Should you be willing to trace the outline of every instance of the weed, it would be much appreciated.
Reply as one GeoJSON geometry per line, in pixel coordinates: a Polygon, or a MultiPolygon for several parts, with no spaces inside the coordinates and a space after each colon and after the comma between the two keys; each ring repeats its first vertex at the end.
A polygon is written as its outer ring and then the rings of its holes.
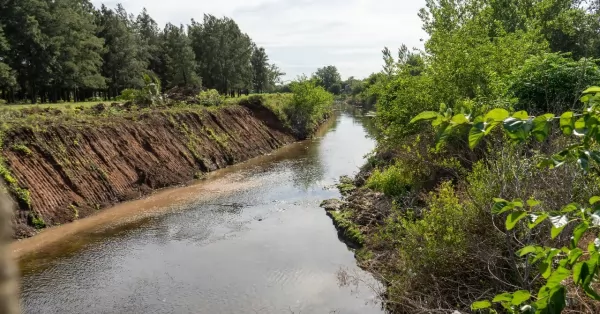
{"type": "Polygon", "coordinates": [[[42,217],[36,214],[32,213],[31,212],[29,216],[31,223],[31,224],[34,228],[39,230],[44,228],[47,226],[46,223],[42,217]]]}
{"type": "Polygon", "coordinates": [[[32,152],[26,145],[22,144],[15,144],[11,147],[12,149],[12,150],[19,153],[23,155],[30,156],[32,155],[32,152]]]}

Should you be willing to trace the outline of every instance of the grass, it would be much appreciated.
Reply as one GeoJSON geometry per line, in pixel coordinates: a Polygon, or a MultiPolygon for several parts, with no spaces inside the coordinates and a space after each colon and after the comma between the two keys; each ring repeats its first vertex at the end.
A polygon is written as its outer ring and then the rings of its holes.
{"type": "MultiPolygon", "coordinates": [[[[0,105],[0,109],[12,109],[16,110],[34,108],[38,108],[43,109],[47,108],[54,109],[66,109],[67,105],[73,108],[80,107],[89,108],[93,106],[103,102],[97,101],[91,102],[68,102],[52,104],[51,103],[39,104],[6,104],[0,105]]],[[[113,101],[107,101],[103,103],[110,103],[113,101]]]]}

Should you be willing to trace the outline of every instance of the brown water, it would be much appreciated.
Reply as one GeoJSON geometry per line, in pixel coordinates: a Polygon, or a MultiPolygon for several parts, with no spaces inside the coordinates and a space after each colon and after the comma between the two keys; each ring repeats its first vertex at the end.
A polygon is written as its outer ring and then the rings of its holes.
{"type": "Polygon", "coordinates": [[[48,230],[36,237],[13,245],[14,254],[20,257],[23,274],[22,301],[24,313],[382,313],[372,290],[366,286],[376,282],[356,267],[353,255],[339,240],[330,220],[319,206],[322,200],[340,196],[332,186],[340,175],[353,174],[364,161],[362,157],[374,148],[374,141],[368,137],[371,121],[347,111],[337,114],[316,139],[291,145],[273,153],[213,174],[208,180],[191,186],[162,191],[144,200],[123,204],[77,223],[48,230]],[[351,287],[340,286],[338,276],[340,268],[359,275],[367,282],[351,287]]]}

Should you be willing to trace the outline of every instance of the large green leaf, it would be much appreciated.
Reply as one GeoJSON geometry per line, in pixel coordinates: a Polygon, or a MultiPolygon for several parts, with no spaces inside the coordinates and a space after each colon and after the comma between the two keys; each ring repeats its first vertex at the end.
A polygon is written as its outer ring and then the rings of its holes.
{"type": "Polygon", "coordinates": [[[563,231],[565,227],[557,227],[553,226],[551,230],[551,238],[554,239],[563,231]]]}
{"type": "Polygon", "coordinates": [[[438,118],[440,115],[439,113],[432,111],[424,111],[419,114],[410,121],[410,124],[415,123],[420,121],[431,120],[438,118]]]}
{"type": "Polygon", "coordinates": [[[453,117],[452,116],[451,122],[458,125],[465,124],[466,124],[470,122],[466,115],[464,114],[458,114],[453,117]]]}
{"type": "Polygon", "coordinates": [[[529,215],[530,219],[530,223],[528,225],[529,229],[533,229],[548,218],[549,218],[549,214],[547,213],[542,213],[538,214],[531,214],[529,215]]]}
{"type": "Polygon", "coordinates": [[[600,196],[593,196],[589,201],[590,205],[593,205],[599,202],[600,202],[600,196]]]}
{"type": "Polygon", "coordinates": [[[575,121],[573,112],[566,112],[561,115],[560,122],[560,127],[564,134],[566,135],[570,135],[572,134],[574,129],[575,129],[575,121]]]}
{"type": "Polygon", "coordinates": [[[571,271],[561,266],[556,269],[547,280],[547,286],[552,287],[556,286],[561,284],[562,281],[566,279],[571,275],[571,271]]]}
{"type": "Polygon", "coordinates": [[[492,302],[496,303],[503,302],[511,302],[513,298],[513,295],[514,294],[506,292],[508,293],[504,293],[496,295],[492,301],[492,302]]]}
{"type": "Polygon", "coordinates": [[[524,302],[529,300],[531,297],[531,295],[529,291],[523,290],[521,290],[514,293],[513,292],[513,297],[512,302],[511,300],[512,305],[520,305],[524,302]]]}
{"type": "Polygon", "coordinates": [[[515,113],[511,116],[514,118],[522,120],[526,120],[529,119],[529,116],[527,112],[525,111],[519,111],[515,113]]]}
{"type": "Polygon", "coordinates": [[[591,86],[593,87],[590,87],[584,91],[583,92],[582,94],[587,94],[600,93],[600,87],[596,86],[591,86]]]}
{"type": "Polygon", "coordinates": [[[503,213],[512,209],[511,203],[506,200],[498,198],[494,198],[495,203],[492,208],[492,213],[495,214],[499,214],[503,213]]]}
{"type": "Polygon", "coordinates": [[[518,256],[522,257],[528,254],[536,252],[538,249],[538,247],[534,246],[526,246],[517,252],[518,256]]]}
{"type": "Polygon", "coordinates": [[[475,311],[476,310],[488,309],[489,308],[493,305],[492,304],[490,301],[485,300],[483,301],[479,301],[475,302],[471,305],[471,309],[475,311]]]}
{"type": "Polygon", "coordinates": [[[583,255],[583,250],[578,248],[574,248],[576,249],[571,250],[568,255],[568,263],[572,265],[576,263],[579,258],[583,255]]]}
{"type": "Polygon", "coordinates": [[[584,233],[589,229],[589,225],[587,222],[583,222],[576,227],[573,232],[573,247],[576,247],[584,233]]]}
{"type": "Polygon", "coordinates": [[[542,142],[543,141],[548,137],[550,130],[550,123],[548,117],[544,116],[539,116],[534,119],[532,123],[533,123],[533,126],[532,133],[538,141],[542,142]]]}
{"type": "Polygon", "coordinates": [[[472,150],[473,149],[478,145],[483,138],[485,134],[485,124],[482,122],[479,123],[476,123],[471,129],[469,133],[469,146],[472,150]]]}
{"type": "Polygon", "coordinates": [[[504,109],[498,108],[496,108],[487,113],[484,118],[484,121],[490,121],[501,122],[508,118],[510,115],[508,111],[504,109]]]}
{"type": "Polygon", "coordinates": [[[507,230],[511,230],[515,228],[516,224],[522,219],[526,217],[527,217],[527,212],[523,211],[515,211],[508,215],[508,216],[506,220],[506,226],[507,230]]]}

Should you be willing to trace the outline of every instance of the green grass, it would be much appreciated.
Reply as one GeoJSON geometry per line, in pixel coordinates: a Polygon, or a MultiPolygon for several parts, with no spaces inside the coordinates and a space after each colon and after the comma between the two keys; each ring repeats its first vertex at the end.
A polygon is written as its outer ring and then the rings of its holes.
{"type": "MultiPolygon", "coordinates": [[[[54,109],[65,109],[69,106],[73,108],[80,107],[88,108],[103,102],[95,101],[93,102],[68,102],[52,104],[48,103],[44,104],[4,104],[0,105],[0,109],[12,109],[16,110],[32,108],[38,108],[43,109],[47,108],[54,109]]],[[[106,101],[105,104],[109,104],[113,101],[106,101]]]]}

